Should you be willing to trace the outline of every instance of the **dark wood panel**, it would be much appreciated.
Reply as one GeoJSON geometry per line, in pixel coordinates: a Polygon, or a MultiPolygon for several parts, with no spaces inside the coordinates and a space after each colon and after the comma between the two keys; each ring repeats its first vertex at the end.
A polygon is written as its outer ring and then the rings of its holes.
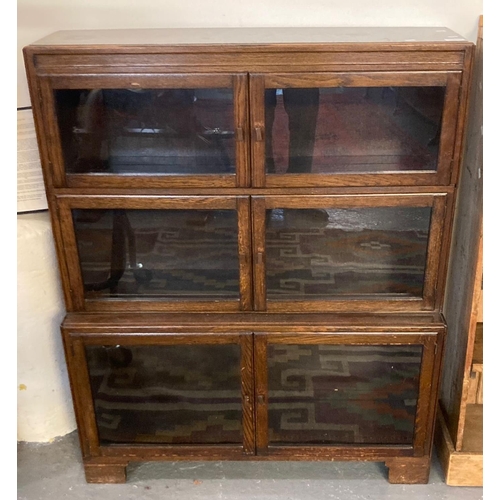
{"type": "MultiPolygon", "coordinates": [[[[176,54],[153,54],[143,53],[139,55],[114,53],[109,48],[105,54],[46,55],[42,53],[35,56],[36,71],[41,75],[87,74],[102,75],[121,73],[162,73],[185,71],[194,73],[225,72],[244,67],[247,71],[272,73],[286,71],[290,68],[299,68],[303,71],[324,71],[353,69],[382,71],[388,69],[417,71],[421,69],[430,70],[462,70],[464,59],[464,52],[457,51],[435,52],[426,50],[401,52],[396,50],[388,51],[361,51],[354,49],[344,52],[335,52],[331,47],[330,52],[317,52],[311,47],[307,52],[301,47],[289,54],[261,52],[246,49],[235,53],[226,50],[213,54],[190,53],[176,54]]],[[[129,49],[124,52],[133,52],[129,49]]]]}
{"type": "MultiPolygon", "coordinates": [[[[166,89],[207,88],[233,88],[233,75],[229,74],[224,75],[222,74],[214,75],[209,73],[205,74],[173,74],[159,75],[142,73],[138,75],[116,74],[109,74],[101,75],[97,74],[73,76],[74,75],[66,75],[54,76],[49,78],[51,89],[58,89],[166,89]]],[[[105,63],[107,68],[114,66],[105,63]]],[[[81,65],[85,63],[79,57],[81,65]]]]}
{"type": "Polygon", "coordinates": [[[460,176],[456,199],[455,215],[446,285],[446,295],[444,301],[444,313],[449,326],[448,337],[444,357],[443,381],[440,393],[440,401],[444,418],[456,451],[461,451],[465,421],[467,389],[472,361],[475,330],[478,310],[477,305],[482,278],[483,173],[483,140],[482,136],[483,114],[483,72],[482,31],[480,28],[476,52],[467,52],[467,58],[474,66],[472,74],[468,71],[463,76],[459,116],[459,126],[462,133],[455,147],[456,154],[461,163],[460,176]],[[466,92],[470,86],[470,101],[467,107],[466,92]],[[465,113],[469,115],[466,123],[465,113]]]}
{"type": "MultiPolygon", "coordinates": [[[[368,195],[421,194],[425,195],[454,194],[454,186],[402,186],[384,186],[308,187],[304,186],[295,188],[291,192],[289,188],[273,188],[269,187],[263,188],[225,188],[222,193],[226,196],[240,196],[244,195],[251,196],[281,196],[320,195],[324,196],[347,195],[368,195]]],[[[152,180],[149,188],[145,188],[144,183],[138,181],[138,187],[133,189],[129,187],[111,187],[107,188],[101,187],[85,187],[54,188],[54,194],[58,196],[66,195],[73,196],[134,196],[156,196],[160,197],[171,196],[221,196],[221,190],[213,185],[209,178],[203,188],[188,187],[180,189],[179,186],[162,187],[161,183],[152,180]]]]}
{"type": "MultiPolygon", "coordinates": [[[[444,86],[447,82],[449,73],[428,71],[424,72],[378,72],[362,73],[354,71],[342,73],[317,73],[299,74],[295,73],[281,74],[274,73],[269,75],[264,76],[265,88],[303,88],[316,87],[320,88],[327,87],[366,87],[407,86],[444,86]]],[[[460,77],[460,71],[455,74],[460,77]]]]}
{"type": "Polygon", "coordinates": [[[165,333],[186,331],[201,328],[204,333],[230,331],[263,331],[267,332],[278,331],[309,332],[393,332],[400,333],[409,332],[444,331],[445,325],[439,313],[418,314],[377,314],[347,313],[343,314],[321,313],[268,314],[254,312],[229,314],[215,313],[170,313],[166,314],[154,313],[133,313],[129,312],[119,315],[106,313],[68,313],[63,322],[63,328],[87,334],[98,333],[103,331],[128,333],[141,332],[165,333]]]}
{"type": "Polygon", "coordinates": [[[72,209],[181,209],[185,210],[228,209],[236,209],[237,202],[235,197],[219,196],[202,197],[198,196],[129,196],[117,195],[113,196],[87,195],[80,196],[66,195],[62,195],[57,198],[59,205],[72,209]]]}
{"type": "MultiPolygon", "coordinates": [[[[434,28],[299,28],[148,30],[91,30],[83,32],[60,32],[26,48],[24,52],[47,193],[67,310],[62,329],[87,481],[92,482],[125,482],[128,461],[147,460],[334,460],[375,460],[387,462],[390,483],[415,483],[427,481],[446,326],[441,315],[455,200],[455,186],[461,166],[473,50],[473,45],[447,29],[434,28]],[[446,86],[438,171],[328,175],[265,175],[265,124],[264,91],[266,87],[390,86],[446,86]],[[294,341],[310,345],[327,342],[339,345],[424,344],[414,446],[268,446],[267,345],[294,341]],[[145,343],[153,345],[238,343],[241,347],[243,442],[241,446],[99,446],[84,350],[85,345],[113,344],[140,345],[145,343]],[[166,88],[224,88],[233,90],[236,157],[236,175],[129,175],[65,174],[53,89],[106,88],[166,88]],[[383,300],[292,301],[266,302],[265,208],[322,208],[326,203],[336,207],[433,207],[423,299],[383,300]],[[71,208],[122,209],[230,209],[238,211],[238,245],[240,280],[240,300],[212,301],[84,300],[71,208]]],[[[472,152],[468,147],[461,180],[478,174],[471,169],[472,152]]],[[[448,321],[453,325],[452,313],[463,304],[448,295],[447,306],[448,321]]],[[[458,212],[458,228],[476,223],[473,214],[458,212]]],[[[450,398],[450,377],[445,376],[444,391],[450,398]]],[[[468,113],[477,124],[477,106],[468,113]]],[[[450,350],[460,349],[460,343],[452,339],[450,350]]],[[[450,277],[449,286],[456,290],[457,281],[450,277]]],[[[478,196],[471,203],[480,205],[478,196]]],[[[478,207],[468,208],[475,215],[478,207]]]]}
{"type": "Polygon", "coordinates": [[[239,265],[240,275],[240,309],[244,311],[249,311],[253,309],[253,280],[252,257],[251,228],[251,220],[250,201],[248,197],[240,197],[237,199],[238,221],[238,247],[240,266],[239,265]]]}
{"type": "Polygon", "coordinates": [[[88,194],[93,190],[107,188],[108,190],[117,189],[137,191],[143,189],[151,190],[161,188],[166,189],[192,188],[198,186],[196,193],[201,189],[213,188],[217,189],[224,188],[234,188],[237,175],[230,174],[178,175],[157,175],[153,174],[143,175],[121,175],[93,173],[94,174],[66,174],[66,185],[73,190],[81,189],[88,194]]]}

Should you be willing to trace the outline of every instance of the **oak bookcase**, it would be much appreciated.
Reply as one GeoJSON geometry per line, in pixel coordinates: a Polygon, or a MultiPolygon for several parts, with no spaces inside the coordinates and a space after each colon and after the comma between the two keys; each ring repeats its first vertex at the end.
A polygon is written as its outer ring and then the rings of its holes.
{"type": "Polygon", "coordinates": [[[67,313],[62,330],[86,477],[89,482],[124,482],[129,462],[156,460],[366,460],[386,462],[391,483],[426,483],[428,479],[446,326],[442,312],[456,190],[460,166],[473,45],[446,28],[268,28],[264,29],[198,29],[61,31],[23,49],[67,313]]]}

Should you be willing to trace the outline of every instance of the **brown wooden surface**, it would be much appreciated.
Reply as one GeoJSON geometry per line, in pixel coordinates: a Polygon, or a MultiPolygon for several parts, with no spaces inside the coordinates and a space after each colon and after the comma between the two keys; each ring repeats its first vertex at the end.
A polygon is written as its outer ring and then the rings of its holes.
{"type": "Polygon", "coordinates": [[[263,73],[285,72],[293,70],[314,72],[343,71],[402,71],[461,71],[464,67],[468,46],[447,48],[441,46],[439,51],[432,51],[432,46],[424,44],[406,51],[394,46],[388,47],[392,50],[378,50],[376,45],[372,44],[365,47],[346,46],[344,52],[339,52],[337,47],[330,46],[329,51],[319,51],[313,47],[297,47],[289,54],[275,48],[273,52],[231,46],[227,46],[210,53],[187,53],[181,50],[174,54],[168,54],[169,47],[158,48],[161,54],[149,55],[151,49],[126,47],[116,48],[108,48],[107,53],[99,54],[100,47],[86,49],[92,54],[83,54],[81,49],[63,49],[69,55],[61,55],[59,50],[31,47],[24,49],[29,58],[34,56],[39,75],[52,76],[69,74],[76,75],[96,74],[101,75],[125,75],[191,73],[227,73],[244,69],[253,73],[263,73]]]}
{"type": "Polygon", "coordinates": [[[256,423],[256,450],[257,454],[267,454],[268,442],[268,375],[267,352],[267,335],[259,335],[254,338],[254,350],[255,378],[256,423]]]}
{"type": "Polygon", "coordinates": [[[474,339],[474,345],[473,349],[471,370],[469,378],[468,389],[466,419],[464,433],[464,448],[466,445],[465,443],[467,427],[467,413],[471,404],[483,405],[483,383],[484,379],[483,374],[483,323],[477,323],[474,339]]]}
{"type": "Polygon", "coordinates": [[[456,451],[447,427],[445,420],[441,411],[438,411],[438,423],[436,431],[436,450],[443,469],[446,484],[450,486],[483,486],[483,456],[482,452],[465,451],[456,451]]]}
{"type": "MultiPolygon", "coordinates": [[[[427,431],[428,420],[433,418],[429,411],[430,404],[435,398],[428,388],[432,384],[434,365],[439,356],[434,347],[437,338],[443,335],[428,331],[403,334],[377,333],[352,333],[346,332],[315,334],[262,333],[252,340],[252,336],[243,332],[217,334],[205,332],[202,327],[192,328],[191,332],[165,334],[161,333],[144,335],[140,328],[134,325],[130,334],[116,334],[102,331],[93,335],[65,327],[63,331],[66,345],[73,358],[70,362],[72,382],[78,388],[75,392],[75,408],[83,420],[79,427],[82,442],[88,445],[90,455],[100,464],[101,457],[141,460],[160,459],[191,459],[198,460],[223,458],[244,459],[245,453],[254,459],[328,460],[332,458],[354,460],[383,460],[388,457],[402,457],[421,456],[425,451],[422,445],[432,437],[427,431]],[[328,343],[334,345],[401,345],[424,344],[419,400],[417,408],[415,446],[326,446],[268,447],[267,435],[267,343],[328,343]],[[242,446],[206,446],[140,445],[100,446],[94,416],[90,386],[84,353],[84,345],[114,345],[118,343],[123,346],[148,345],[218,344],[239,343],[242,349],[241,369],[242,373],[242,394],[244,437],[242,446]],[[254,456],[255,448],[261,455],[254,456]],[[254,415],[254,399],[257,409],[254,415]],[[253,382],[256,376],[254,393],[253,382]],[[251,353],[254,345],[255,353],[251,353]]],[[[281,323],[284,333],[290,329],[281,323]]],[[[128,319],[122,318],[123,324],[129,324],[128,319]]],[[[102,468],[103,474],[111,469],[102,468]]],[[[84,315],[74,314],[76,318],[84,315]]]]}
{"type": "Polygon", "coordinates": [[[479,404],[468,404],[466,408],[466,414],[465,418],[463,442],[461,451],[466,452],[483,453],[483,403],[479,404]]]}
{"type": "Polygon", "coordinates": [[[84,468],[86,481],[89,483],[126,483],[126,466],[122,464],[107,464],[85,463],[84,468]]]}
{"type": "MultiPolygon", "coordinates": [[[[128,460],[334,460],[370,460],[387,461],[390,482],[417,483],[427,480],[445,330],[442,309],[455,196],[465,124],[473,45],[446,28],[242,28],[234,29],[102,30],[59,32],[25,48],[24,52],[44,177],[68,315],[61,325],[87,481],[92,482],[124,482],[128,460]],[[288,338],[307,343],[327,342],[370,344],[381,342],[393,344],[424,343],[415,446],[389,446],[267,447],[267,342],[285,342],[288,338]],[[313,85],[318,86],[447,85],[438,172],[289,176],[265,175],[264,90],[266,85],[313,85]],[[335,198],[340,206],[384,206],[419,206],[419,202],[434,208],[424,299],[412,301],[335,301],[273,303],[266,304],[265,253],[265,205],[314,207],[335,198]],[[242,350],[243,443],[239,446],[99,446],[83,345],[98,345],[106,342],[127,344],[214,343],[240,343],[242,350]],[[53,92],[54,88],[189,88],[194,86],[233,88],[236,156],[236,175],[178,176],[129,176],[65,173],[53,92]],[[238,246],[241,280],[239,301],[182,303],[172,300],[161,305],[141,300],[114,302],[111,313],[104,301],[84,299],[71,208],[226,208],[238,210],[238,246]]],[[[472,154],[470,145],[463,170],[470,171],[472,154]]],[[[475,107],[469,114],[477,120],[475,107]]]]}
{"type": "Polygon", "coordinates": [[[427,484],[428,482],[430,471],[430,457],[411,457],[406,459],[400,458],[386,461],[386,465],[389,469],[389,474],[388,479],[391,484],[427,484]]]}
{"type": "Polygon", "coordinates": [[[475,364],[483,364],[483,323],[476,323],[476,329],[474,341],[473,355],[472,362],[475,364]]]}
{"type": "Polygon", "coordinates": [[[456,451],[461,451],[465,418],[465,411],[472,360],[482,276],[482,205],[483,193],[482,168],[483,164],[482,155],[482,32],[480,29],[476,53],[464,157],[456,204],[457,205],[448,276],[444,312],[449,328],[444,364],[443,382],[440,394],[441,404],[446,422],[456,451]]]}
{"type": "Polygon", "coordinates": [[[253,339],[251,335],[244,334],[240,335],[241,357],[241,368],[242,398],[242,406],[243,446],[243,451],[247,454],[254,455],[255,451],[255,404],[254,381],[254,367],[253,344],[253,339]]]}
{"type": "Polygon", "coordinates": [[[252,205],[252,230],[253,250],[254,290],[254,306],[255,310],[260,311],[266,310],[266,296],[267,292],[265,268],[265,259],[266,255],[265,250],[265,199],[261,197],[252,197],[251,201],[252,205]]]}
{"type": "Polygon", "coordinates": [[[253,287],[252,264],[251,233],[251,220],[250,201],[248,197],[238,197],[237,201],[238,219],[238,249],[239,255],[240,285],[240,309],[243,311],[251,311],[253,308],[253,287]]]}
{"type": "Polygon", "coordinates": [[[76,333],[91,334],[100,332],[131,333],[139,331],[165,334],[201,328],[207,333],[214,332],[262,331],[327,332],[392,332],[396,333],[433,332],[444,332],[445,328],[441,315],[435,313],[399,314],[367,314],[349,313],[343,314],[321,313],[270,314],[255,312],[229,314],[205,313],[128,313],[118,315],[110,313],[67,313],[62,325],[63,329],[71,330],[76,333]]]}

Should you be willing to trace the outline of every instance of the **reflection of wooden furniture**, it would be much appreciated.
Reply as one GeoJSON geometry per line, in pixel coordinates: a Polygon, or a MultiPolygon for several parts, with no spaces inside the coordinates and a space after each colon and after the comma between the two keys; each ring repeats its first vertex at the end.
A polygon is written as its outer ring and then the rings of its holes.
{"type": "MultiPolygon", "coordinates": [[[[386,462],[390,483],[424,483],[428,481],[445,329],[442,312],[456,181],[459,173],[472,50],[472,44],[446,29],[422,28],[336,29],[302,30],[154,30],[59,33],[27,48],[25,53],[43,165],[68,314],[62,326],[86,475],[89,482],[123,482],[130,461],[230,459],[267,460],[369,460],[386,462]],[[74,109],[62,121],[57,103],[70,104],[75,93],[98,89],[132,89],[223,89],[232,97],[233,170],[207,173],[181,171],[145,174],[138,161],[127,175],[88,169],[73,170],[63,145],[74,109]],[[352,134],[343,138],[351,164],[339,172],[325,161],[321,172],[283,174],[266,171],[266,89],[313,89],[364,95],[367,89],[416,86],[445,90],[439,148],[431,168],[393,160],[392,138],[405,152],[402,157],[426,155],[429,149],[423,140],[412,141],[404,120],[391,114],[384,137],[372,126],[359,126],[363,113],[349,113],[352,134]],[[91,224],[79,224],[75,214],[96,211],[126,211],[135,230],[138,257],[154,275],[145,288],[136,278],[113,294],[85,290],[85,265],[94,272],[92,255],[107,277],[111,225],[103,216],[99,239],[91,224]],[[154,222],[174,212],[182,221],[197,212],[224,213],[228,223],[170,227],[154,222]],[[213,273],[197,273],[209,259],[220,266],[213,273]],[[153,233],[151,250],[144,250],[145,229],[153,233]],[[221,241],[226,252],[213,256],[221,241]]],[[[127,234],[115,218],[116,246],[127,234]]],[[[122,253],[116,251],[117,269],[123,271],[122,253]]],[[[371,104],[364,98],[356,101],[362,111],[371,104]]],[[[369,115],[376,118],[381,111],[374,104],[369,115]]],[[[336,128],[332,145],[344,131],[336,128]]]]}
{"type": "Polygon", "coordinates": [[[443,381],[440,396],[440,410],[436,438],[437,448],[445,474],[447,484],[461,486],[482,486],[483,446],[482,422],[483,418],[483,357],[482,278],[483,274],[482,257],[482,62],[482,22],[481,18],[475,61],[475,69],[473,79],[465,154],[458,195],[456,221],[452,245],[445,312],[448,325],[448,335],[444,361],[443,381]]]}

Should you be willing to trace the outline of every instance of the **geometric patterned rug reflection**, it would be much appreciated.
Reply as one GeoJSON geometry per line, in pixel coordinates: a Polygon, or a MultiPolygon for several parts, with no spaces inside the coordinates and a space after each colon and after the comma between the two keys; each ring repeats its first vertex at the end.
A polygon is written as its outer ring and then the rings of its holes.
{"type": "MultiPolygon", "coordinates": [[[[282,226],[271,223],[266,232],[266,263],[268,296],[272,298],[289,297],[318,297],[379,294],[390,295],[421,296],[426,262],[430,209],[420,208],[428,211],[421,230],[409,229],[402,230],[342,229],[330,223],[316,223],[307,218],[301,225],[293,221],[282,226]]],[[[239,268],[236,224],[215,223],[208,219],[204,225],[188,226],[160,220],[146,229],[130,218],[136,242],[137,260],[150,275],[150,280],[137,280],[134,271],[127,267],[112,296],[176,296],[237,298],[239,294],[239,268]]],[[[90,223],[78,225],[77,236],[84,283],[104,283],[109,275],[112,243],[111,226],[99,228],[90,223]]],[[[125,260],[130,263],[129,249],[124,247],[121,251],[125,260]]],[[[93,292],[101,296],[110,294],[109,289],[93,292]]],[[[288,215],[298,211],[287,210],[288,215]]]]}
{"type": "MultiPolygon", "coordinates": [[[[279,223],[270,226],[266,233],[267,296],[277,299],[281,297],[322,297],[381,294],[387,295],[422,296],[428,239],[428,225],[430,210],[425,208],[416,208],[426,215],[422,230],[375,229],[383,220],[373,223],[374,229],[365,227],[346,230],[329,223],[322,227],[308,219],[307,210],[283,210],[284,217],[293,221],[279,228],[279,223]]],[[[336,221],[335,214],[330,216],[330,220],[336,221]]]]}
{"type": "Polygon", "coordinates": [[[205,346],[192,345],[110,347],[87,347],[87,357],[98,428],[101,441],[120,443],[152,443],[156,442],[184,444],[201,443],[207,444],[242,443],[241,383],[239,346],[235,344],[205,346]]]}
{"type": "MultiPolygon", "coordinates": [[[[317,444],[347,443],[360,444],[411,444],[418,393],[421,352],[420,346],[383,346],[269,345],[269,442],[317,444]]],[[[121,348],[87,347],[87,354],[97,422],[101,441],[111,443],[237,444],[242,442],[241,380],[240,373],[239,345],[192,345],[188,346],[147,346],[121,348]]]]}
{"type": "Polygon", "coordinates": [[[344,346],[322,345],[278,345],[268,346],[269,368],[269,412],[270,442],[281,443],[329,444],[342,443],[365,444],[412,444],[422,350],[420,346],[344,346]]]}

